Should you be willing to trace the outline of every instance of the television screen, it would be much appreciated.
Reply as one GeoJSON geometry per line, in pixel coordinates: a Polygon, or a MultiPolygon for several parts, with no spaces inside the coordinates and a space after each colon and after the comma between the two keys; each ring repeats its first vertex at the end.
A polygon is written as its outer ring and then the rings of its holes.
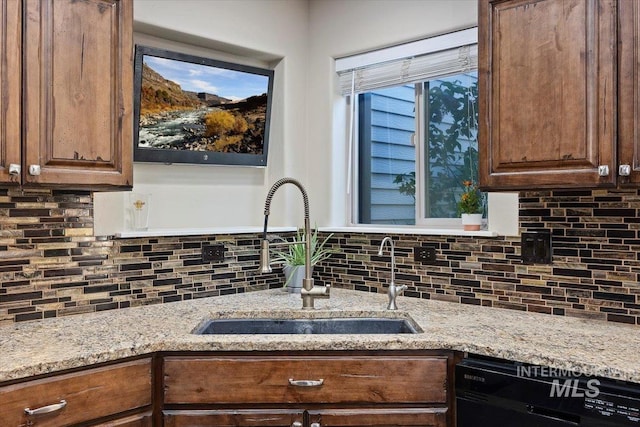
{"type": "Polygon", "coordinates": [[[273,82],[273,70],[237,64],[138,45],[135,57],[134,160],[140,162],[183,163],[258,166],[266,166],[267,158],[273,82]]]}

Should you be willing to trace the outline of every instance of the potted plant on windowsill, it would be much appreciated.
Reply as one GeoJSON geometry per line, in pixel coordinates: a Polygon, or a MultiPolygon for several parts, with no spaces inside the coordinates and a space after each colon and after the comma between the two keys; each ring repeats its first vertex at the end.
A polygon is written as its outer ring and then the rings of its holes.
{"type": "Polygon", "coordinates": [[[464,190],[458,203],[458,209],[461,215],[461,216],[464,231],[476,231],[480,230],[482,222],[482,195],[476,184],[469,180],[463,181],[464,190]]]}
{"type": "MultiPolygon", "coordinates": [[[[291,293],[299,293],[302,286],[302,282],[305,272],[305,237],[303,231],[298,231],[292,242],[287,249],[273,251],[274,256],[273,261],[279,262],[283,262],[283,271],[286,279],[284,287],[291,293]]],[[[331,256],[332,254],[337,252],[337,250],[326,246],[328,241],[333,235],[333,233],[329,234],[325,239],[319,242],[317,228],[311,236],[311,252],[310,256],[312,268],[319,262],[331,256]]]]}

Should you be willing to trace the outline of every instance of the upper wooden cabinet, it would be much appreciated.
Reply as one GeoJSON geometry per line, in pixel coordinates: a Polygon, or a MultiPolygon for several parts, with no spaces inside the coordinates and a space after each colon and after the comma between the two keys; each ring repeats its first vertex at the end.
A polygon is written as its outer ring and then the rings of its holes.
{"type": "Polygon", "coordinates": [[[132,36],[132,0],[26,0],[22,3],[14,0],[0,0],[3,27],[9,30],[2,33],[2,63],[7,65],[1,70],[2,90],[2,119],[0,180],[17,184],[102,189],[132,186],[132,110],[133,104],[132,69],[133,59],[132,36]],[[21,166],[21,173],[10,176],[7,170],[10,164],[21,166]],[[22,134],[20,134],[20,116],[22,120],[22,134]]]}
{"type": "Polygon", "coordinates": [[[619,13],[619,27],[618,50],[619,55],[618,106],[618,133],[620,164],[623,170],[630,169],[630,175],[619,177],[620,186],[632,185],[637,186],[640,182],[640,50],[640,2],[623,0],[618,3],[619,13]]]}
{"type": "MultiPolygon", "coordinates": [[[[0,0],[0,28],[4,29],[0,33],[0,182],[11,182],[11,177],[9,173],[10,164],[20,164],[21,131],[20,133],[21,121],[20,115],[21,77],[21,9],[19,1],[11,0],[0,0]]],[[[18,181],[20,176],[15,176],[14,181],[18,181]]]]}
{"type": "Polygon", "coordinates": [[[553,187],[604,187],[616,185],[618,172],[616,123],[617,119],[617,5],[615,0],[479,0],[479,121],[480,185],[486,189],[523,189],[553,187]]]}

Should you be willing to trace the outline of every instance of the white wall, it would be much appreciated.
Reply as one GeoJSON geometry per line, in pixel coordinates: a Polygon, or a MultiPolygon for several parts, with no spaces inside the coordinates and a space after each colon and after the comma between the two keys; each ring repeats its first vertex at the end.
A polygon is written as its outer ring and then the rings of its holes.
{"type": "MultiPolygon", "coordinates": [[[[266,169],[180,165],[171,166],[140,164],[134,166],[134,191],[153,193],[149,228],[191,228],[227,226],[261,226],[264,198],[271,184],[282,176],[291,176],[301,180],[309,192],[312,222],[321,225],[344,225],[346,220],[346,142],[344,105],[335,88],[334,58],[397,44],[476,25],[477,17],[477,0],[155,0],[134,0],[134,19],[138,29],[153,29],[154,35],[169,38],[192,36],[212,49],[250,55],[262,61],[283,58],[276,67],[276,82],[268,165],[266,169]]],[[[111,234],[125,227],[123,212],[124,194],[96,194],[96,234],[111,234]]],[[[301,225],[301,204],[295,190],[283,188],[274,199],[270,225],[301,225]]]]}
{"type": "MultiPolygon", "coordinates": [[[[221,52],[248,57],[245,64],[275,67],[275,77],[269,152],[267,168],[186,165],[134,164],[134,192],[152,193],[149,228],[195,228],[249,226],[262,226],[264,199],[271,184],[283,176],[291,176],[305,181],[304,165],[292,160],[292,152],[304,159],[306,152],[306,107],[308,19],[308,6],[306,0],[134,0],[134,13],[136,42],[149,45],[158,45],[158,39],[141,35],[141,31],[157,37],[198,45],[189,52],[219,59],[228,59],[221,52]]],[[[129,228],[124,205],[128,198],[126,193],[95,194],[95,235],[112,234],[129,228]]],[[[282,188],[274,199],[270,225],[302,225],[302,203],[296,199],[300,197],[293,188],[282,188]]],[[[168,47],[184,47],[179,43],[172,43],[168,47]]]]}
{"type": "Polygon", "coordinates": [[[339,226],[346,224],[346,197],[333,197],[333,195],[345,195],[347,186],[347,160],[346,119],[344,100],[337,94],[334,59],[470,27],[477,25],[477,0],[358,0],[340,1],[310,0],[309,86],[308,97],[314,101],[308,104],[308,156],[314,160],[308,164],[308,175],[315,178],[309,181],[317,224],[339,226]]]}

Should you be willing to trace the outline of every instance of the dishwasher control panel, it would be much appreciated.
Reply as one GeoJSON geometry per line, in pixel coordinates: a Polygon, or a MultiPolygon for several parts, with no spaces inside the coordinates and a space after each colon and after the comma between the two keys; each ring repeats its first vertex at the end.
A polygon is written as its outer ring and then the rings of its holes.
{"type": "Polygon", "coordinates": [[[597,397],[585,397],[584,404],[584,408],[588,411],[609,419],[624,421],[624,425],[629,425],[629,423],[634,423],[640,425],[640,400],[627,397],[612,396],[601,392],[597,397]]]}

